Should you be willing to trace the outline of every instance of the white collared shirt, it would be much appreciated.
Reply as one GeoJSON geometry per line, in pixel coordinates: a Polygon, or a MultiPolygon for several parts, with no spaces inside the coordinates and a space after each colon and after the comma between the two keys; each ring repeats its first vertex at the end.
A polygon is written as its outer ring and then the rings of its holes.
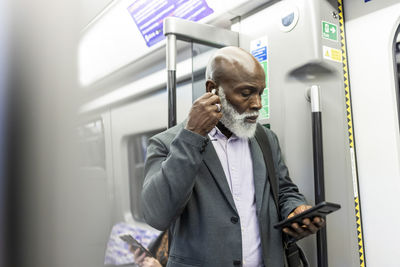
{"type": "Polygon", "coordinates": [[[233,197],[236,208],[239,214],[242,233],[242,245],[243,267],[258,267],[263,266],[262,261],[262,253],[258,219],[256,213],[256,207],[254,181],[253,171],[252,156],[250,150],[248,138],[240,138],[234,135],[227,139],[216,126],[210,131],[209,136],[216,151],[222,166],[230,189],[233,197]]]}

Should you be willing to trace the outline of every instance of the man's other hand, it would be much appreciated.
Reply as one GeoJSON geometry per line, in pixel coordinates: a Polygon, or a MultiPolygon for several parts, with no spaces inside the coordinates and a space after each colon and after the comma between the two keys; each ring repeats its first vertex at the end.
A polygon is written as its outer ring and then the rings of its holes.
{"type": "Polygon", "coordinates": [[[141,264],[138,265],[141,267],[162,267],[162,266],[159,262],[159,261],[154,258],[150,257],[145,257],[145,258],[141,264]]]}
{"type": "Polygon", "coordinates": [[[213,129],[221,118],[222,117],[220,99],[218,96],[212,93],[206,93],[198,98],[193,104],[190,111],[185,129],[189,130],[198,134],[205,136],[213,129]]]}
{"type": "Polygon", "coordinates": [[[135,263],[139,265],[143,263],[144,259],[146,258],[146,254],[143,252],[142,254],[139,248],[136,249],[136,250],[131,246],[130,245],[130,250],[134,255],[134,259],[135,263]]]}
{"type": "Polygon", "coordinates": [[[134,255],[134,260],[137,265],[141,267],[162,267],[162,266],[158,260],[154,258],[150,257],[147,257],[145,253],[141,253],[140,249],[138,247],[136,250],[131,246],[130,245],[130,250],[134,255]]]}
{"type": "MultiPolygon", "coordinates": [[[[312,234],[314,234],[320,229],[325,226],[325,222],[323,218],[319,217],[315,217],[311,219],[307,218],[303,219],[302,223],[304,224],[300,225],[297,223],[293,223],[292,222],[291,227],[287,227],[283,228],[283,232],[293,237],[297,240],[301,239],[312,234]]],[[[293,212],[288,215],[288,218],[290,218],[305,211],[306,210],[312,207],[313,206],[305,205],[301,205],[296,208],[293,212]]]]}

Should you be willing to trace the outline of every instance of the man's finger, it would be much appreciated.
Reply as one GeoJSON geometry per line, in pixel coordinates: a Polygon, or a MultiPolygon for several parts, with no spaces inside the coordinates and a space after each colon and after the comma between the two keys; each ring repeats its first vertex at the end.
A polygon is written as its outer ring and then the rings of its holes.
{"type": "Polygon", "coordinates": [[[207,100],[211,98],[219,98],[219,96],[210,92],[206,92],[206,93],[199,97],[198,99],[207,99],[207,100]]]}
{"type": "Polygon", "coordinates": [[[284,227],[282,231],[286,234],[293,237],[297,239],[299,236],[300,235],[296,232],[287,227],[284,227]]]}
{"type": "Polygon", "coordinates": [[[138,264],[142,263],[146,256],[147,255],[143,252],[139,257],[140,250],[139,248],[135,251],[134,258],[136,263],[138,264]]]}
{"type": "Polygon", "coordinates": [[[304,220],[303,218],[303,223],[304,227],[312,233],[314,234],[315,233],[318,231],[318,227],[312,223],[310,219],[309,218],[305,218],[304,220]]]}
{"type": "Polygon", "coordinates": [[[218,103],[221,103],[219,96],[215,95],[210,95],[212,96],[206,99],[206,103],[210,105],[218,103]]]}
{"type": "Polygon", "coordinates": [[[218,96],[213,95],[212,97],[205,99],[197,99],[195,104],[208,108],[209,107],[211,107],[218,103],[220,104],[220,100],[218,96]]]}
{"type": "Polygon", "coordinates": [[[138,257],[140,253],[140,249],[138,247],[135,251],[133,247],[131,247],[131,251],[134,253],[134,257],[137,258],[138,257]]]}
{"type": "Polygon", "coordinates": [[[296,233],[300,234],[303,234],[304,230],[304,228],[300,227],[298,223],[294,222],[296,223],[292,223],[291,226],[291,227],[296,233]]]}
{"type": "Polygon", "coordinates": [[[323,218],[319,217],[315,217],[313,220],[313,224],[320,228],[324,227],[325,225],[325,220],[323,218]]]}
{"type": "Polygon", "coordinates": [[[215,96],[215,95],[209,92],[206,93],[197,98],[194,102],[198,102],[205,101],[214,96],[215,96]]]}

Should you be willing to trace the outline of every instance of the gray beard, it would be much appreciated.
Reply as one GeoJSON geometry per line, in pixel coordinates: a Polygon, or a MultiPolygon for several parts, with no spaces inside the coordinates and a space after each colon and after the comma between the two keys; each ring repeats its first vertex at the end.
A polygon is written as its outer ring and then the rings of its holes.
{"type": "Polygon", "coordinates": [[[257,111],[246,113],[239,114],[233,106],[229,102],[226,98],[223,87],[219,86],[218,94],[220,98],[221,102],[222,110],[221,110],[223,117],[219,120],[224,126],[238,137],[243,138],[249,138],[254,136],[256,129],[257,123],[252,123],[244,121],[246,117],[255,116],[259,115],[259,112],[257,111]]]}

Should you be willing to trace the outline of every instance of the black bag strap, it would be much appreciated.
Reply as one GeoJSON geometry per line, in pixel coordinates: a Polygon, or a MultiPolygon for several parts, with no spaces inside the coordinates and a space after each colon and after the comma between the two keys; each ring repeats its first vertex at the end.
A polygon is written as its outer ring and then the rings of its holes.
{"type": "Polygon", "coordinates": [[[279,218],[281,219],[280,212],[279,199],[278,197],[279,195],[278,190],[279,192],[278,181],[275,174],[275,169],[273,161],[272,154],[270,146],[270,143],[263,127],[261,124],[257,124],[256,132],[255,133],[255,137],[262,151],[264,160],[265,161],[268,173],[268,176],[274,201],[277,209],[279,218]]]}
{"type": "MultiPolygon", "coordinates": [[[[297,243],[290,243],[288,246],[287,244],[285,250],[287,262],[289,267],[298,267],[302,266],[301,263],[301,261],[299,251],[301,251],[297,245],[295,244],[297,243]]],[[[304,265],[307,266],[309,265],[304,265]]]]}
{"type": "MultiPolygon", "coordinates": [[[[268,176],[274,201],[277,209],[279,219],[282,220],[280,212],[279,199],[279,193],[278,180],[276,176],[272,153],[269,140],[267,135],[262,125],[257,123],[257,126],[255,136],[260,148],[262,151],[264,160],[267,168],[268,176]]],[[[291,241],[285,239],[284,242],[287,262],[289,267],[298,267],[302,266],[307,267],[309,266],[308,262],[302,250],[295,242],[291,241]]]]}

